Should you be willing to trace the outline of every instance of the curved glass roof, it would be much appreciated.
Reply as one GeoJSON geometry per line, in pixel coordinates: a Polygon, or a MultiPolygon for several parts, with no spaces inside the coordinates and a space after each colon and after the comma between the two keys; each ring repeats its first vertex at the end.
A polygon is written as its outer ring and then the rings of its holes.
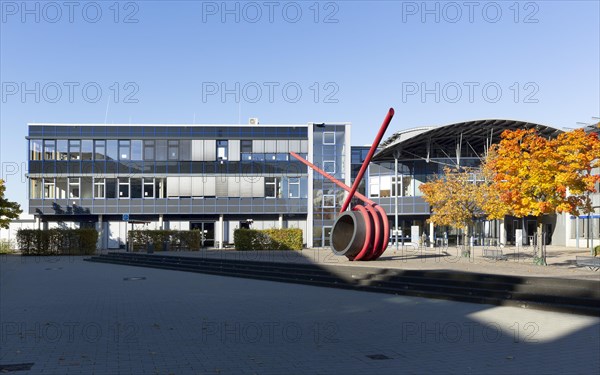
{"type": "Polygon", "coordinates": [[[421,158],[425,159],[436,158],[455,158],[458,153],[458,157],[482,157],[491,144],[499,142],[501,133],[505,130],[527,129],[534,128],[543,136],[553,138],[564,131],[552,127],[534,123],[515,120],[497,119],[487,119],[462,122],[448,125],[414,128],[397,132],[381,143],[381,147],[374,157],[374,161],[393,160],[395,155],[400,159],[410,159],[421,158]]]}

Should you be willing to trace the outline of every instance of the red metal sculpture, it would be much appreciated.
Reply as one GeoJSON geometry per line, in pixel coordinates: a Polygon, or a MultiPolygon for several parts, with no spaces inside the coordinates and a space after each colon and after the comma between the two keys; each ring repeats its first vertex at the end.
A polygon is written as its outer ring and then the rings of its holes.
{"type": "Polygon", "coordinates": [[[348,192],[349,193],[341,208],[340,213],[334,224],[331,233],[330,241],[333,252],[337,255],[344,255],[353,261],[362,260],[374,260],[380,257],[387,247],[389,236],[389,223],[387,219],[387,215],[382,207],[356,191],[377,148],[394,115],[394,109],[390,108],[352,186],[349,187],[313,164],[293,152],[289,154],[348,192]],[[353,197],[359,198],[365,205],[355,205],[350,211],[346,211],[353,197]]]}

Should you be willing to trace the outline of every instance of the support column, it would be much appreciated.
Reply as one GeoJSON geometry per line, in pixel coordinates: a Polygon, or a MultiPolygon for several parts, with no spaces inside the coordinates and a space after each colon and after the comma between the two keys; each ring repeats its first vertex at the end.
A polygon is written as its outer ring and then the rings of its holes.
{"type": "Polygon", "coordinates": [[[279,229],[283,229],[283,214],[280,214],[279,216],[279,220],[278,224],[279,229]]]}
{"type": "Polygon", "coordinates": [[[162,230],[163,230],[163,214],[161,214],[160,213],[158,223],[159,225],[159,229],[162,230]]]}
{"type": "Polygon", "coordinates": [[[433,248],[434,246],[434,229],[435,231],[434,225],[431,221],[429,224],[430,238],[430,247],[433,248]]]}
{"type": "Polygon", "coordinates": [[[40,216],[35,216],[35,225],[38,230],[42,229],[41,228],[41,220],[40,216]]]}
{"type": "Polygon", "coordinates": [[[218,224],[219,227],[218,246],[219,249],[223,249],[224,231],[224,226],[223,215],[219,215],[219,219],[218,224]]]}
{"type": "Polygon", "coordinates": [[[98,215],[98,220],[96,224],[96,230],[98,233],[98,239],[97,246],[96,246],[98,250],[102,250],[103,249],[104,241],[104,233],[102,229],[103,227],[103,215],[98,215]]]}
{"type": "MultiPolygon", "coordinates": [[[[394,166],[395,178],[394,182],[395,200],[395,242],[396,250],[400,249],[399,248],[398,239],[398,224],[399,226],[398,219],[398,197],[400,193],[398,190],[398,155],[394,153],[394,166]]],[[[369,182],[367,181],[366,185],[369,182]]]]}
{"type": "Polygon", "coordinates": [[[500,244],[505,245],[506,245],[506,238],[505,223],[504,219],[501,219],[500,221],[499,238],[500,244]]]}
{"type": "Polygon", "coordinates": [[[580,228],[579,227],[579,221],[580,221],[579,217],[577,217],[575,218],[576,222],[576,247],[578,250],[579,246],[579,241],[580,237],[579,232],[580,228]]]}

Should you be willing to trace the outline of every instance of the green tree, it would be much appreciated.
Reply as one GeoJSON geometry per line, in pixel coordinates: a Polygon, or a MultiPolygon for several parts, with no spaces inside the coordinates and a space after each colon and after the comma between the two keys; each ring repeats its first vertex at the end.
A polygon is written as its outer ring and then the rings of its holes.
{"type": "Polygon", "coordinates": [[[17,219],[22,212],[20,205],[14,202],[7,200],[4,196],[5,189],[4,181],[0,178],[0,228],[8,228],[11,220],[17,219]]]}

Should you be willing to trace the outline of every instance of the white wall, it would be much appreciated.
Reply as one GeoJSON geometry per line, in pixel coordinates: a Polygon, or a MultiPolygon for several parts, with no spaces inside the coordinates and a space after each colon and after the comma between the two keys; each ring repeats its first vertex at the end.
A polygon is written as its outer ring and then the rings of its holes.
{"type": "Polygon", "coordinates": [[[24,214],[16,221],[11,222],[8,229],[0,228],[0,240],[6,241],[10,241],[13,249],[17,249],[16,238],[17,231],[20,229],[38,229],[34,219],[32,215],[24,214]]]}

